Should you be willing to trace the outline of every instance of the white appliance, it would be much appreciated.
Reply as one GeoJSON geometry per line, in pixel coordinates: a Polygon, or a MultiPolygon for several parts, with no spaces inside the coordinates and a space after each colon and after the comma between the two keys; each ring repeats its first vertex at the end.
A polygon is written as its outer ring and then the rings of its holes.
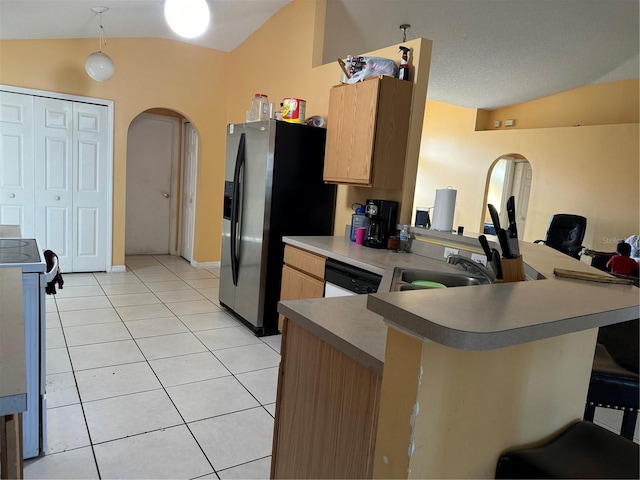
{"type": "Polygon", "coordinates": [[[23,414],[23,455],[24,459],[38,456],[46,450],[46,322],[45,288],[48,282],[52,280],[57,270],[57,261],[49,273],[46,269],[46,263],[42,252],[39,248],[35,239],[15,238],[0,238],[0,267],[18,267],[22,269],[23,305],[24,314],[27,396],[27,409],[23,414]]]}

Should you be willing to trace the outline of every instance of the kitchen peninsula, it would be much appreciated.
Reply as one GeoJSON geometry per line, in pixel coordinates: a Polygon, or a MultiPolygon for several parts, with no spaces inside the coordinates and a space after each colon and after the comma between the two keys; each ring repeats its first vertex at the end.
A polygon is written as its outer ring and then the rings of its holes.
{"type": "Polygon", "coordinates": [[[283,239],[288,244],[383,275],[377,295],[281,302],[279,311],[285,316],[272,465],[273,478],[312,477],[409,478],[493,478],[498,457],[505,450],[546,441],[570,423],[582,418],[598,327],[638,318],[639,292],[634,286],[602,284],[554,277],[553,268],[592,271],[590,267],[545,246],[522,242],[521,249],[529,277],[542,280],[494,285],[388,293],[395,266],[430,269],[450,268],[441,259],[445,244],[453,244],[472,253],[477,249],[475,238],[426,233],[428,256],[365,249],[341,237],[295,237],[283,239]]]}

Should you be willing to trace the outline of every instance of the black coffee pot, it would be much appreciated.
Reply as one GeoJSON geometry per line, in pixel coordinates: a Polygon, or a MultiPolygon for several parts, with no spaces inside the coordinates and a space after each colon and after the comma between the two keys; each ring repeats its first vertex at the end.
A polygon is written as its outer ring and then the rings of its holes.
{"type": "Polygon", "coordinates": [[[369,219],[369,226],[363,244],[368,247],[375,248],[387,248],[387,242],[391,234],[396,230],[398,203],[393,201],[378,199],[367,199],[365,207],[365,214],[369,219]]]}

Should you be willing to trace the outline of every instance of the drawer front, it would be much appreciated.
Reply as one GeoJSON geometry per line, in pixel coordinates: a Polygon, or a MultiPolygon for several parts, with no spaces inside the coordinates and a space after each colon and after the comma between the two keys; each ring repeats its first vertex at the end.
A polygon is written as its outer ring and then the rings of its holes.
{"type": "Polygon", "coordinates": [[[321,280],[324,280],[325,257],[288,245],[286,245],[284,253],[284,263],[292,267],[304,272],[321,280]]]}

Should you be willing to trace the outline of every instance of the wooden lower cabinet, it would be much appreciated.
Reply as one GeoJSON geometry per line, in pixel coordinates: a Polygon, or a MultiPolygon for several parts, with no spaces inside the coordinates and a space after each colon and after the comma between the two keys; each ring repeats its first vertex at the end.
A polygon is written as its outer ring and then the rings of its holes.
{"type": "MultiPolygon", "coordinates": [[[[281,301],[314,298],[322,298],[324,295],[324,278],[325,258],[321,256],[290,245],[285,245],[284,258],[284,262],[282,274],[280,299],[281,301]]],[[[281,332],[283,319],[282,315],[280,315],[278,325],[281,332]]]]}
{"type": "Polygon", "coordinates": [[[280,369],[278,386],[271,477],[278,478],[371,478],[372,472],[381,377],[290,320],[284,318],[280,369]]]}
{"type": "Polygon", "coordinates": [[[285,264],[283,266],[281,296],[281,300],[290,300],[312,298],[322,298],[324,291],[324,281],[316,279],[285,264]]]}

